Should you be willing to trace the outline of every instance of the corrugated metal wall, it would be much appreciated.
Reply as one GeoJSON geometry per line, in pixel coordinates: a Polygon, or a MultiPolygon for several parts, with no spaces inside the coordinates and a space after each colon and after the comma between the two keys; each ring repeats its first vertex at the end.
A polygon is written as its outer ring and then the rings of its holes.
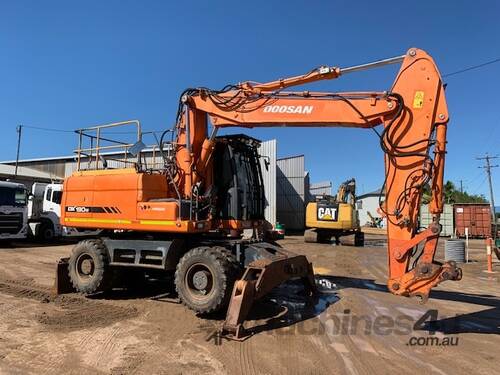
{"type": "MultiPolygon", "coordinates": [[[[440,223],[442,226],[441,236],[453,236],[454,228],[453,205],[449,204],[444,204],[443,211],[440,218],[440,223]]],[[[420,211],[420,226],[423,228],[427,228],[432,222],[432,215],[429,211],[429,205],[422,205],[420,211]]]]}
{"type": "Polygon", "coordinates": [[[265,215],[266,220],[274,226],[276,225],[276,174],[277,144],[276,140],[269,140],[262,143],[259,149],[259,155],[261,155],[260,161],[264,183],[264,188],[266,200],[265,215]],[[265,163],[267,159],[268,163],[265,163]]]}
{"type": "Polygon", "coordinates": [[[305,226],[305,180],[304,155],[280,159],[277,160],[276,198],[277,216],[278,222],[285,224],[286,229],[297,230],[303,230],[305,226]]]}

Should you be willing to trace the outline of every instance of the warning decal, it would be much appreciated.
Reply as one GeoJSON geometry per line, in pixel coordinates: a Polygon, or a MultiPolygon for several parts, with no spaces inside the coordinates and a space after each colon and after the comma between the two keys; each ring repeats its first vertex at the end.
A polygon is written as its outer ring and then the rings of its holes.
{"type": "Polygon", "coordinates": [[[422,91],[416,91],[415,94],[413,104],[413,108],[422,108],[424,103],[424,92],[422,91]]]}

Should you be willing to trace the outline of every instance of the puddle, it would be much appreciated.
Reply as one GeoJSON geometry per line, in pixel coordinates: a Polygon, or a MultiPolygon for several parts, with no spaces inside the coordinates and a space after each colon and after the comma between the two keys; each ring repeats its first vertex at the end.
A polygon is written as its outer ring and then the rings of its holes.
{"type": "Polygon", "coordinates": [[[316,283],[318,290],[318,295],[312,298],[307,296],[304,292],[304,285],[299,281],[290,281],[281,285],[273,290],[269,295],[267,299],[272,302],[285,308],[286,312],[280,319],[290,323],[309,319],[317,316],[324,312],[330,305],[338,301],[340,298],[337,294],[337,285],[328,280],[321,278],[315,278],[316,283]]]}

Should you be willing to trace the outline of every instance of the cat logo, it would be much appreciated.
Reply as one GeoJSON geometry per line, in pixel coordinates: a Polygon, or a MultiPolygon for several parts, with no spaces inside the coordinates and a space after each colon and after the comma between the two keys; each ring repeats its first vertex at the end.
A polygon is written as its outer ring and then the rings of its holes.
{"type": "Polygon", "coordinates": [[[322,206],[318,206],[317,212],[317,216],[318,220],[329,221],[337,221],[338,207],[334,206],[326,206],[320,205],[322,206]]]}

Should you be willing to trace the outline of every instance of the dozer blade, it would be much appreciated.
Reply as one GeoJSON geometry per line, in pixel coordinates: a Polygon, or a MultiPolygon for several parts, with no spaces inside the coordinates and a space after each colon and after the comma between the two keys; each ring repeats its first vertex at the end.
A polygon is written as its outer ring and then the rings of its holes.
{"type": "Polygon", "coordinates": [[[235,283],[232,294],[225,321],[222,328],[222,335],[230,339],[243,340],[247,338],[248,334],[243,325],[254,302],[268,293],[274,288],[286,281],[293,278],[301,278],[304,284],[306,290],[311,296],[317,294],[312,265],[304,255],[297,255],[284,251],[272,259],[266,258],[256,260],[249,264],[240,280],[235,283]]]}
{"type": "Polygon", "coordinates": [[[56,273],[54,289],[56,295],[75,292],[75,290],[71,282],[69,277],[68,264],[69,258],[61,258],[58,262],[56,266],[56,273]]]}

